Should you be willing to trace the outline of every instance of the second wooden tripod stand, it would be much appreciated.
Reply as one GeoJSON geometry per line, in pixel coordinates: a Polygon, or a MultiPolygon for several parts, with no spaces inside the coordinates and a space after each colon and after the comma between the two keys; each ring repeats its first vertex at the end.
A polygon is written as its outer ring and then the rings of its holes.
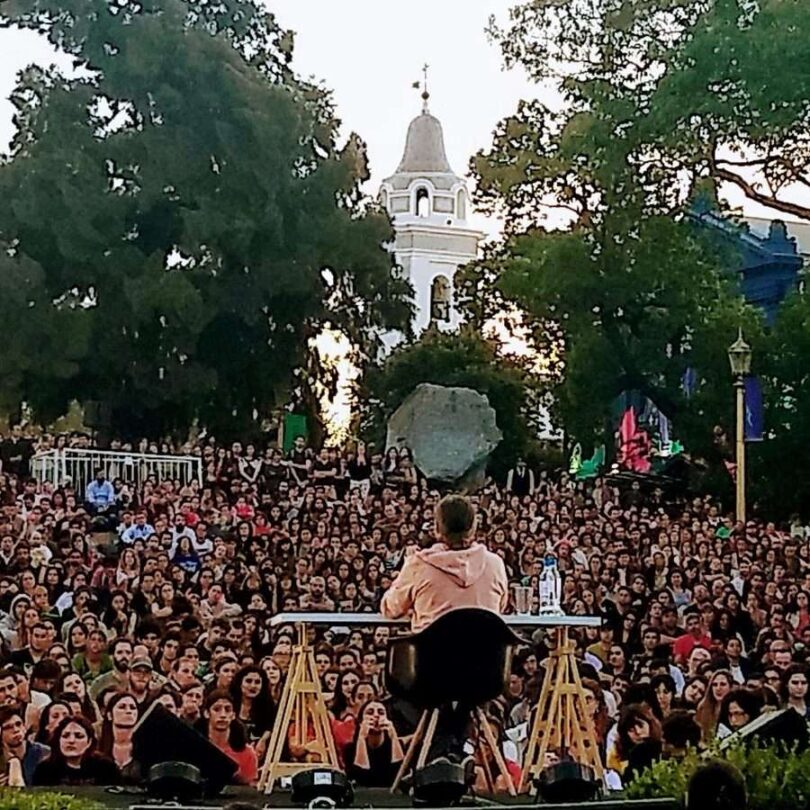
{"type": "Polygon", "coordinates": [[[525,790],[528,785],[546,766],[546,754],[555,753],[562,758],[570,758],[581,764],[592,768],[596,777],[602,779],[604,774],[592,715],[588,708],[575,657],[575,643],[570,640],[567,626],[557,629],[558,639],[557,647],[551,652],[540,696],[531,725],[523,767],[521,790],[525,790]]]}

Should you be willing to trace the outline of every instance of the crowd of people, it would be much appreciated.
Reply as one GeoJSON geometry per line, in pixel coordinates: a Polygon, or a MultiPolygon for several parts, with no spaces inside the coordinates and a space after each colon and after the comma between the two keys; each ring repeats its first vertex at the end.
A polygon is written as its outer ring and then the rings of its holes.
{"type": "MultiPolygon", "coordinates": [[[[86,437],[26,436],[17,428],[0,442],[0,782],[49,785],[120,784],[141,779],[131,739],[139,719],[154,701],[199,730],[236,762],[238,782],[254,784],[273,724],[293,646],[293,627],[270,628],[269,619],[280,611],[375,612],[408,557],[435,542],[434,512],[442,494],[420,475],[406,447],[375,456],[360,442],[349,448],[312,450],[300,436],[289,452],[239,442],[223,448],[210,439],[182,449],[202,456],[202,481],[108,479],[103,471],[80,493],[67,481],[49,484],[30,478],[30,460],[35,451],[74,444],[87,447],[86,437]]],[[[576,631],[580,669],[604,761],[618,780],[627,780],[654,757],[674,755],[740,728],[763,712],[786,705],[807,718],[810,641],[810,531],[797,520],[784,528],[755,518],[739,526],[707,498],[669,502],[659,490],[646,493],[636,484],[621,490],[603,478],[587,481],[535,470],[520,460],[502,485],[491,482],[469,498],[476,513],[471,539],[502,558],[510,585],[530,586],[537,607],[538,581],[546,553],[554,552],[562,578],[562,604],[567,613],[604,616],[603,628],[576,631]]],[[[349,629],[336,614],[334,626],[315,630],[315,657],[341,761],[358,785],[390,786],[417,717],[387,693],[383,672],[391,627],[349,629]]],[[[516,779],[552,638],[539,631],[517,651],[507,692],[486,709],[516,779]]],[[[290,757],[316,760],[320,751],[290,744],[290,757]]],[[[170,445],[118,445],[129,452],[173,451],[170,445]]]]}

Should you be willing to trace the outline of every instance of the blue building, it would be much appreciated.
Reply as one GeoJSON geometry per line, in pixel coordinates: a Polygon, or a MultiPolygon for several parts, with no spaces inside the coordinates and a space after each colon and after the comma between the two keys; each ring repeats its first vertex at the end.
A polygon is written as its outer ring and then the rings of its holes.
{"type": "Polygon", "coordinates": [[[743,294],[747,302],[760,308],[764,313],[768,323],[772,324],[781,303],[789,292],[797,287],[804,260],[797,240],[788,230],[809,228],[805,223],[787,224],[779,220],[772,221],[752,219],[740,225],[719,214],[716,210],[696,206],[690,216],[701,225],[715,231],[720,236],[731,241],[740,258],[738,273],[743,294]]]}

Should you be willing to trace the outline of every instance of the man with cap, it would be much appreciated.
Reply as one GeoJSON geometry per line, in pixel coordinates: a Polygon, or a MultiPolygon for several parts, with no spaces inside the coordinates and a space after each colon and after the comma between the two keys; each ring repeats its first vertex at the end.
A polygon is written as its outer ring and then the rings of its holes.
{"type": "Polygon", "coordinates": [[[127,674],[127,689],[132,695],[139,706],[145,706],[150,702],[153,696],[151,688],[153,669],[153,663],[149,657],[145,655],[140,655],[132,657],[127,674]]]}

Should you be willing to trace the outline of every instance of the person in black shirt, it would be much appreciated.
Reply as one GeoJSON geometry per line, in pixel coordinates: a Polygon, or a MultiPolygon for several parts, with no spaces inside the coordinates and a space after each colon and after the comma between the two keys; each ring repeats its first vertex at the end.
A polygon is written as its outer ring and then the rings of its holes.
{"type": "Polygon", "coordinates": [[[40,786],[118,785],[121,780],[120,772],[114,762],[96,752],[96,736],[92,725],[86,718],[79,716],[72,716],[64,719],[54,731],[51,757],[37,766],[33,778],[33,785],[40,786]]]}
{"type": "Polygon", "coordinates": [[[311,465],[311,476],[315,484],[324,486],[330,498],[335,498],[335,493],[334,489],[339,470],[339,466],[336,459],[332,457],[327,449],[323,447],[311,465]]]}
{"type": "Polygon", "coordinates": [[[12,434],[0,443],[0,468],[3,473],[24,478],[30,474],[30,460],[34,453],[32,441],[23,436],[20,426],[15,426],[12,430],[12,434]]]}
{"type": "Polygon", "coordinates": [[[518,458],[516,466],[508,472],[506,484],[506,491],[517,496],[522,498],[528,495],[532,495],[535,488],[535,483],[534,472],[528,468],[523,458],[518,458]]]}
{"type": "Polygon", "coordinates": [[[268,448],[263,461],[260,479],[263,491],[275,496],[278,492],[279,484],[287,478],[287,469],[284,464],[280,451],[274,448],[268,448]]]}
{"type": "Polygon", "coordinates": [[[350,480],[350,491],[358,490],[363,500],[367,497],[370,489],[371,467],[370,460],[367,455],[366,446],[364,442],[358,442],[355,453],[350,456],[347,467],[350,480]]]}
{"type": "Polygon", "coordinates": [[[364,705],[359,712],[357,729],[354,739],[345,750],[346,775],[357,784],[366,787],[388,787],[393,783],[399,766],[404,756],[401,744],[384,704],[377,700],[371,700],[364,705]]]}
{"type": "Polygon", "coordinates": [[[287,466],[290,474],[290,478],[292,482],[299,486],[305,486],[310,476],[310,469],[311,465],[309,456],[306,446],[306,441],[303,436],[298,436],[294,441],[293,447],[289,452],[287,458],[287,466]]]}

